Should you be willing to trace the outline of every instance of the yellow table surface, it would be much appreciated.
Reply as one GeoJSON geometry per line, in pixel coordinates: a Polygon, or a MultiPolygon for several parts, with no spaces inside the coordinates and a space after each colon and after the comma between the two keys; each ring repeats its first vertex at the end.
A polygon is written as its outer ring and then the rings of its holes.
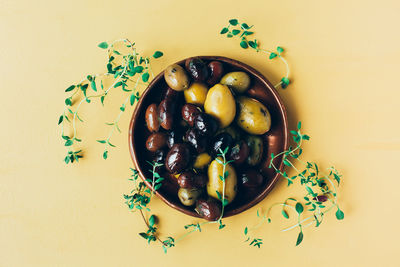
{"type": "MultiPolygon", "coordinates": [[[[0,123],[0,266],[204,266],[338,266],[399,266],[398,190],[400,182],[397,172],[400,157],[399,96],[400,38],[398,33],[400,4],[396,1],[219,1],[212,0],[195,1],[55,1],[1,0],[0,5],[0,123]],[[220,231],[211,226],[179,243],[165,255],[158,243],[150,246],[137,234],[145,229],[139,214],[131,214],[123,202],[122,195],[130,190],[132,184],[128,180],[132,164],[127,145],[127,128],[133,108],[128,109],[121,121],[122,134],[114,134],[113,141],[119,148],[110,150],[110,157],[106,162],[101,158],[102,146],[94,141],[103,137],[109,132],[104,123],[116,117],[123,94],[118,89],[102,109],[98,103],[83,108],[85,124],[78,124],[85,157],[80,163],[67,166],[63,161],[66,152],[56,123],[63,109],[64,89],[89,74],[105,71],[105,52],[95,46],[102,41],[128,37],[146,54],[161,49],[165,55],[153,67],[157,73],[171,63],[192,55],[220,55],[235,58],[253,66],[274,82],[278,81],[285,69],[278,61],[268,61],[263,55],[241,49],[237,41],[225,38],[218,33],[231,17],[255,25],[256,37],[265,49],[284,46],[287,59],[291,67],[293,84],[286,90],[279,92],[287,108],[291,127],[300,119],[311,140],[305,146],[305,157],[318,162],[323,167],[336,166],[344,175],[339,198],[346,218],[337,222],[333,212],[325,217],[326,221],[318,228],[306,228],[303,244],[295,248],[297,231],[281,233],[280,228],[291,225],[276,212],[273,223],[261,228],[258,234],[265,239],[262,249],[253,248],[243,243],[243,226],[257,224],[256,209],[266,207],[289,196],[301,197],[303,192],[299,187],[287,188],[283,180],[262,203],[238,216],[225,220],[227,227],[220,231]]],[[[161,217],[160,232],[176,236],[183,233],[183,225],[197,221],[168,207],[156,198],[151,209],[161,217]]]]}

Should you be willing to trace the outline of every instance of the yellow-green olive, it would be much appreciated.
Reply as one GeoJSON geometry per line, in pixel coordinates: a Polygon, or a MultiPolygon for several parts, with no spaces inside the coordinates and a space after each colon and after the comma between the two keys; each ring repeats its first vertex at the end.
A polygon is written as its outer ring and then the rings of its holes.
{"type": "Polygon", "coordinates": [[[247,163],[252,166],[259,164],[262,158],[263,154],[263,141],[261,137],[252,135],[246,138],[246,140],[249,150],[249,154],[247,158],[247,163]]]}
{"type": "Polygon", "coordinates": [[[184,96],[187,104],[188,103],[200,105],[202,106],[204,103],[205,102],[208,90],[208,89],[204,84],[196,82],[195,82],[191,84],[191,85],[188,89],[184,91],[184,96]]]}
{"type": "Polygon", "coordinates": [[[223,76],[220,82],[220,83],[228,86],[238,93],[243,93],[249,88],[250,84],[250,78],[248,74],[244,72],[230,72],[223,76]]]}
{"type": "Polygon", "coordinates": [[[175,90],[178,91],[182,91],[188,88],[189,88],[190,82],[189,78],[186,72],[181,66],[176,64],[172,64],[165,69],[164,73],[164,77],[166,82],[170,88],[175,90]]]}
{"type": "Polygon", "coordinates": [[[223,164],[219,163],[218,161],[222,162],[222,158],[220,157],[216,160],[212,161],[208,169],[208,177],[209,179],[207,185],[207,191],[208,195],[214,198],[221,200],[219,196],[225,195],[225,199],[230,203],[232,202],[236,195],[237,191],[237,178],[235,170],[229,163],[225,167],[225,172],[228,172],[228,174],[225,178],[225,189],[223,194],[223,182],[220,178],[220,176],[223,176],[223,164]]]}
{"type": "Polygon", "coordinates": [[[201,169],[208,165],[210,163],[211,159],[210,155],[206,153],[200,153],[196,158],[193,167],[196,169],[201,169]]]}
{"type": "Polygon", "coordinates": [[[204,104],[204,108],[205,112],[215,117],[219,121],[221,128],[224,128],[231,124],[236,114],[236,106],[234,98],[231,92],[227,86],[221,84],[217,84],[208,91],[206,99],[204,104]]]}
{"type": "Polygon", "coordinates": [[[271,126],[271,117],[269,112],[267,108],[262,104],[258,101],[252,98],[242,96],[238,98],[239,109],[239,113],[237,117],[237,123],[242,129],[251,134],[261,135],[269,131],[271,126]]]}
{"type": "Polygon", "coordinates": [[[187,189],[189,188],[180,188],[178,191],[178,197],[183,205],[187,206],[191,206],[195,204],[197,199],[198,199],[201,194],[201,189],[193,188],[187,189]]]}

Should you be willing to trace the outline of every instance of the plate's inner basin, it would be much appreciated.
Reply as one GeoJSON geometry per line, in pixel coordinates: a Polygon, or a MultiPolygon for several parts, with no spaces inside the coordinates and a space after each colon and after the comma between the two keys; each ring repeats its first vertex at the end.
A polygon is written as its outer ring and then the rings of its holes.
{"type": "MultiPolygon", "coordinates": [[[[253,168],[260,170],[265,179],[264,184],[260,187],[248,192],[245,194],[239,190],[234,201],[225,207],[225,216],[235,214],[246,209],[262,200],[271,188],[271,184],[277,179],[274,169],[268,168],[271,153],[277,154],[284,150],[285,143],[285,123],[283,120],[284,116],[277,100],[269,88],[267,84],[249,71],[244,70],[239,64],[239,62],[214,57],[212,58],[224,62],[225,72],[238,71],[245,71],[251,76],[251,86],[246,94],[258,100],[266,106],[270,112],[272,124],[270,129],[267,133],[263,135],[264,146],[263,159],[259,165],[253,168]]],[[[145,113],[146,109],[150,104],[155,103],[159,104],[162,96],[164,92],[168,87],[164,79],[163,75],[159,75],[154,82],[152,89],[145,92],[142,97],[141,108],[139,112],[132,134],[131,132],[133,148],[135,151],[138,164],[137,168],[143,173],[146,178],[151,179],[152,175],[150,171],[151,167],[148,162],[153,160],[153,154],[148,151],[145,146],[146,141],[150,133],[146,126],[145,119],[145,113]]],[[[179,201],[177,193],[179,188],[176,179],[171,175],[164,175],[165,180],[158,192],[165,201],[170,205],[184,212],[193,216],[198,216],[192,207],[186,207],[179,201]]],[[[282,163],[280,158],[274,161],[277,167],[282,163]]],[[[208,63],[207,56],[201,58],[208,63]]],[[[237,173],[241,172],[240,168],[236,168],[237,173]]],[[[181,116],[179,111],[175,116],[181,116]]],[[[184,62],[179,62],[182,67],[184,62]]]]}

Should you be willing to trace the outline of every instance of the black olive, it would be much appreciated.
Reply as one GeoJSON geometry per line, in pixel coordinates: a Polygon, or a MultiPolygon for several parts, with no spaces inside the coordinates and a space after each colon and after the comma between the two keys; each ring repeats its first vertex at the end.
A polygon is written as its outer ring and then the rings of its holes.
{"type": "Polygon", "coordinates": [[[232,146],[233,142],[233,138],[232,137],[229,133],[225,132],[222,132],[213,138],[210,149],[212,155],[215,157],[223,151],[228,147],[228,150],[227,155],[229,155],[229,151],[232,146]]]}
{"type": "Polygon", "coordinates": [[[191,144],[198,153],[201,153],[205,151],[208,145],[208,142],[207,137],[199,133],[196,129],[192,128],[188,130],[185,136],[185,141],[186,141],[191,144]]]}
{"type": "Polygon", "coordinates": [[[209,115],[205,113],[200,113],[194,116],[194,127],[201,133],[207,136],[214,136],[218,129],[218,124],[217,120],[210,115],[209,115]]]}
{"type": "Polygon", "coordinates": [[[183,133],[179,129],[175,129],[175,130],[170,131],[168,135],[167,142],[168,147],[171,148],[174,144],[181,143],[182,143],[183,137],[183,133]]]}

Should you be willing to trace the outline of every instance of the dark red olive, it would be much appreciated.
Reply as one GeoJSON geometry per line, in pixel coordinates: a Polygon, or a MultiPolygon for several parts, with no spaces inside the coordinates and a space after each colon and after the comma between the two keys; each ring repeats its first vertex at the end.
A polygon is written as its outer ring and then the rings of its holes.
{"type": "Polygon", "coordinates": [[[198,82],[202,82],[208,79],[209,75],[209,71],[207,67],[203,61],[199,58],[195,57],[197,58],[191,58],[186,60],[185,63],[185,67],[189,74],[190,74],[194,81],[198,82]]]}
{"type": "Polygon", "coordinates": [[[239,165],[245,162],[248,156],[250,151],[248,146],[246,142],[242,140],[238,142],[231,148],[231,150],[229,156],[229,160],[233,160],[235,164],[239,165]]]}
{"type": "Polygon", "coordinates": [[[319,201],[320,202],[326,202],[328,200],[328,196],[324,195],[318,195],[318,196],[313,198],[313,200],[319,201]]]}
{"type": "Polygon", "coordinates": [[[188,103],[183,106],[181,111],[183,120],[185,120],[191,128],[194,124],[194,116],[200,113],[201,113],[201,109],[198,106],[191,104],[188,103]]]}
{"type": "Polygon", "coordinates": [[[240,175],[240,184],[245,187],[250,188],[258,187],[262,185],[264,180],[263,176],[257,171],[253,169],[249,169],[240,175]]]}
{"type": "Polygon", "coordinates": [[[168,171],[172,173],[180,173],[183,171],[188,167],[191,160],[192,159],[190,151],[190,148],[188,144],[174,144],[168,153],[166,157],[166,161],[165,166],[168,171]]]}
{"type": "Polygon", "coordinates": [[[208,142],[207,137],[199,133],[196,129],[192,128],[188,130],[185,136],[185,141],[186,141],[193,146],[193,147],[198,153],[202,153],[203,152],[207,149],[208,145],[208,142]]]}
{"type": "Polygon", "coordinates": [[[220,206],[217,202],[211,199],[207,200],[203,200],[201,199],[197,201],[197,202],[195,210],[201,217],[207,220],[212,221],[218,220],[221,215],[221,211],[220,206]]]}
{"type": "Polygon", "coordinates": [[[177,180],[180,187],[185,188],[204,188],[207,182],[207,176],[201,173],[196,173],[192,171],[186,171],[179,175],[178,180],[177,180]]]}
{"type": "Polygon", "coordinates": [[[146,125],[150,132],[157,132],[159,129],[160,125],[158,117],[158,111],[157,106],[154,102],[153,104],[149,105],[147,109],[146,110],[145,117],[146,125]]]}
{"type": "Polygon", "coordinates": [[[208,85],[212,86],[218,83],[220,80],[224,72],[223,64],[221,62],[217,61],[213,61],[208,64],[208,67],[210,71],[210,75],[208,80],[207,81],[208,85]]]}
{"type": "Polygon", "coordinates": [[[174,144],[181,143],[182,143],[183,139],[183,134],[179,129],[175,129],[171,131],[168,134],[167,144],[170,149],[174,144]]]}
{"type": "Polygon", "coordinates": [[[154,152],[155,152],[160,149],[167,145],[167,136],[165,133],[161,132],[155,132],[157,133],[152,133],[147,139],[146,143],[146,147],[149,151],[154,152]]]}
{"type": "Polygon", "coordinates": [[[214,136],[218,129],[219,125],[216,119],[210,115],[205,113],[201,113],[194,116],[194,127],[201,133],[207,136],[214,136]]]}
{"type": "Polygon", "coordinates": [[[173,123],[174,122],[175,108],[173,101],[171,100],[163,99],[159,105],[158,110],[160,122],[161,127],[162,127],[167,130],[168,130],[172,129],[173,123]]]}
{"type": "Polygon", "coordinates": [[[222,132],[213,138],[210,149],[211,153],[215,158],[217,155],[223,153],[220,151],[224,151],[228,146],[228,150],[227,155],[229,155],[229,151],[232,146],[233,142],[233,138],[232,137],[229,133],[225,132],[222,132]]]}

